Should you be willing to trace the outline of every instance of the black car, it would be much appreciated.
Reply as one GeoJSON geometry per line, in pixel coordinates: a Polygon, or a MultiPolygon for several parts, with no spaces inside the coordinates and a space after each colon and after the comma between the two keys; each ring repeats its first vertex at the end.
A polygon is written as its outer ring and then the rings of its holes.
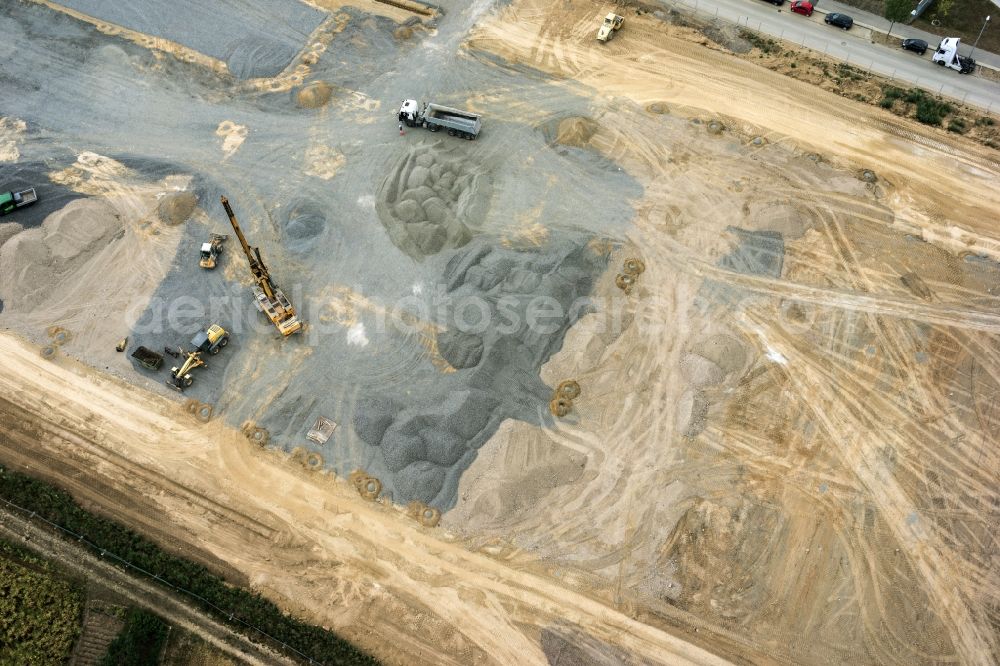
{"type": "Polygon", "coordinates": [[[851,28],[853,24],[853,19],[848,15],[837,13],[831,13],[826,15],[825,20],[826,23],[847,30],[851,28]]]}
{"type": "Polygon", "coordinates": [[[776,6],[781,6],[784,2],[784,0],[768,0],[766,1],[770,2],[776,6]]]}
{"type": "Polygon", "coordinates": [[[928,46],[927,42],[921,39],[904,39],[901,43],[902,49],[912,51],[922,55],[926,52],[928,46]]]}

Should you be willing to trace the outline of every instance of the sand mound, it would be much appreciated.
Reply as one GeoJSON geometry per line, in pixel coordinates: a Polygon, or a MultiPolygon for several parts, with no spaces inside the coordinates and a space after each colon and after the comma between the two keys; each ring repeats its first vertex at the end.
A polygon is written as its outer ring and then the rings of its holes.
{"type": "Polygon", "coordinates": [[[181,224],[188,220],[197,206],[198,200],[196,195],[191,192],[180,192],[162,197],[157,208],[157,212],[162,222],[169,226],[173,226],[181,224]]]}
{"type": "Polygon", "coordinates": [[[324,81],[313,81],[299,89],[295,94],[295,100],[298,105],[303,108],[318,108],[326,105],[329,101],[332,95],[333,89],[331,85],[324,81]]]}
{"type": "Polygon", "coordinates": [[[708,360],[717,366],[721,371],[727,375],[740,370],[746,365],[747,355],[741,342],[733,336],[725,334],[716,334],[694,345],[692,352],[708,360]]]}
{"type": "Polygon", "coordinates": [[[492,195],[492,180],[465,152],[451,152],[439,142],[431,146],[418,146],[407,155],[393,171],[382,186],[380,198],[375,206],[394,243],[412,257],[420,259],[437,253],[445,249],[462,247],[470,241],[474,230],[482,226],[492,195]]]}
{"type": "MultiPolygon", "coordinates": [[[[448,329],[438,337],[438,348],[443,357],[459,369],[452,377],[463,383],[436,394],[400,397],[376,396],[359,400],[352,424],[359,438],[378,451],[365,454],[373,472],[383,480],[395,503],[418,501],[444,511],[455,505],[459,478],[504,418],[516,418],[536,424],[553,391],[539,377],[540,366],[562,345],[563,336],[579,313],[570,306],[591,290],[595,278],[606,266],[605,259],[594,254],[584,238],[575,243],[552,241],[543,248],[516,250],[496,247],[479,240],[452,256],[442,276],[450,303],[456,307],[447,314],[448,329]],[[480,335],[470,334],[461,304],[471,301],[483,303],[489,310],[488,318],[498,321],[501,302],[505,303],[503,317],[518,326],[489,327],[480,335]],[[543,326],[532,325],[527,313],[535,296],[552,298],[565,315],[543,326]]],[[[541,497],[568,475],[578,477],[582,470],[579,461],[556,456],[528,480],[532,497],[541,497]]],[[[508,505],[504,491],[495,500],[499,513],[509,513],[524,504],[508,505]]],[[[514,495],[525,498],[528,491],[521,489],[514,495]]]]}
{"type": "Polygon", "coordinates": [[[482,337],[459,331],[447,330],[437,337],[438,349],[441,355],[453,368],[460,369],[475,367],[479,363],[482,357],[484,345],[482,337]]]}
{"type": "Polygon", "coordinates": [[[669,109],[665,102],[653,102],[646,106],[646,110],[651,113],[659,115],[669,114],[669,109]]]}
{"type": "Polygon", "coordinates": [[[14,222],[6,222],[4,223],[0,223],[0,247],[6,242],[22,231],[25,228],[20,223],[14,222]]]}
{"type": "Polygon", "coordinates": [[[591,139],[598,131],[600,126],[591,118],[575,116],[550,121],[543,124],[540,128],[547,143],[580,148],[587,147],[591,139]]]}
{"type": "Polygon", "coordinates": [[[680,369],[686,380],[695,387],[713,386],[721,383],[725,376],[723,370],[714,362],[698,354],[686,353],[680,358],[680,369]]]}
{"type": "Polygon", "coordinates": [[[102,201],[93,199],[80,199],[72,202],[46,219],[42,226],[20,232],[0,247],[0,288],[8,306],[15,310],[32,307],[58,293],[64,280],[72,280],[73,273],[91,258],[93,254],[110,243],[124,228],[112,208],[102,201]]]}

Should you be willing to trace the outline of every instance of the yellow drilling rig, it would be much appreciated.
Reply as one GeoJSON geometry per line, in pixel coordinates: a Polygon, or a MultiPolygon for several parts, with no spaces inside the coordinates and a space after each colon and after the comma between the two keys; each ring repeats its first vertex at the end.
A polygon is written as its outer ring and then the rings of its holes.
{"type": "Polygon", "coordinates": [[[221,201],[248,260],[256,284],[252,287],[257,308],[267,316],[283,336],[288,336],[300,330],[303,324],[297,317],[293,306],[283,293],[272,281],[268,271],[263,262],[258,248],[251,248],[248,244],[226,197],[222,196],[221,201]]]}

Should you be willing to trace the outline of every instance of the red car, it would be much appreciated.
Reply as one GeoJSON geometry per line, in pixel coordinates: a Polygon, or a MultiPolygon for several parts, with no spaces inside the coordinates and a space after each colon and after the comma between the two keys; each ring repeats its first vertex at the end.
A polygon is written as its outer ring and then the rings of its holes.
{"type": "Polygon", "coordinates": [[[795,0],[791,3],[790,8],[791,12],[801,14],[808,17],[812,15],[814,10],[814,5],[806,0],[795,0]]]}

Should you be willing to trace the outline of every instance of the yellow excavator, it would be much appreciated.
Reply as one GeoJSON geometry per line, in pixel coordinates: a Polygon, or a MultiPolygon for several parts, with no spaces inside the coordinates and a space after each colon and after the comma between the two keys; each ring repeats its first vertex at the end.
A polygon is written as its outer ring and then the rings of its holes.
{"type": "Polygon", "coordinates": [[[247,242],[226,197],[222,196],[221,201],[248,260],[255,283],[252,288],[256,307],[267,316],[283,336],[288,336],[302,329],[303,324],[297,317],[294,307],[279,288],[273,283],[260,255],[259,248],[251,248],[247,242]]]}

